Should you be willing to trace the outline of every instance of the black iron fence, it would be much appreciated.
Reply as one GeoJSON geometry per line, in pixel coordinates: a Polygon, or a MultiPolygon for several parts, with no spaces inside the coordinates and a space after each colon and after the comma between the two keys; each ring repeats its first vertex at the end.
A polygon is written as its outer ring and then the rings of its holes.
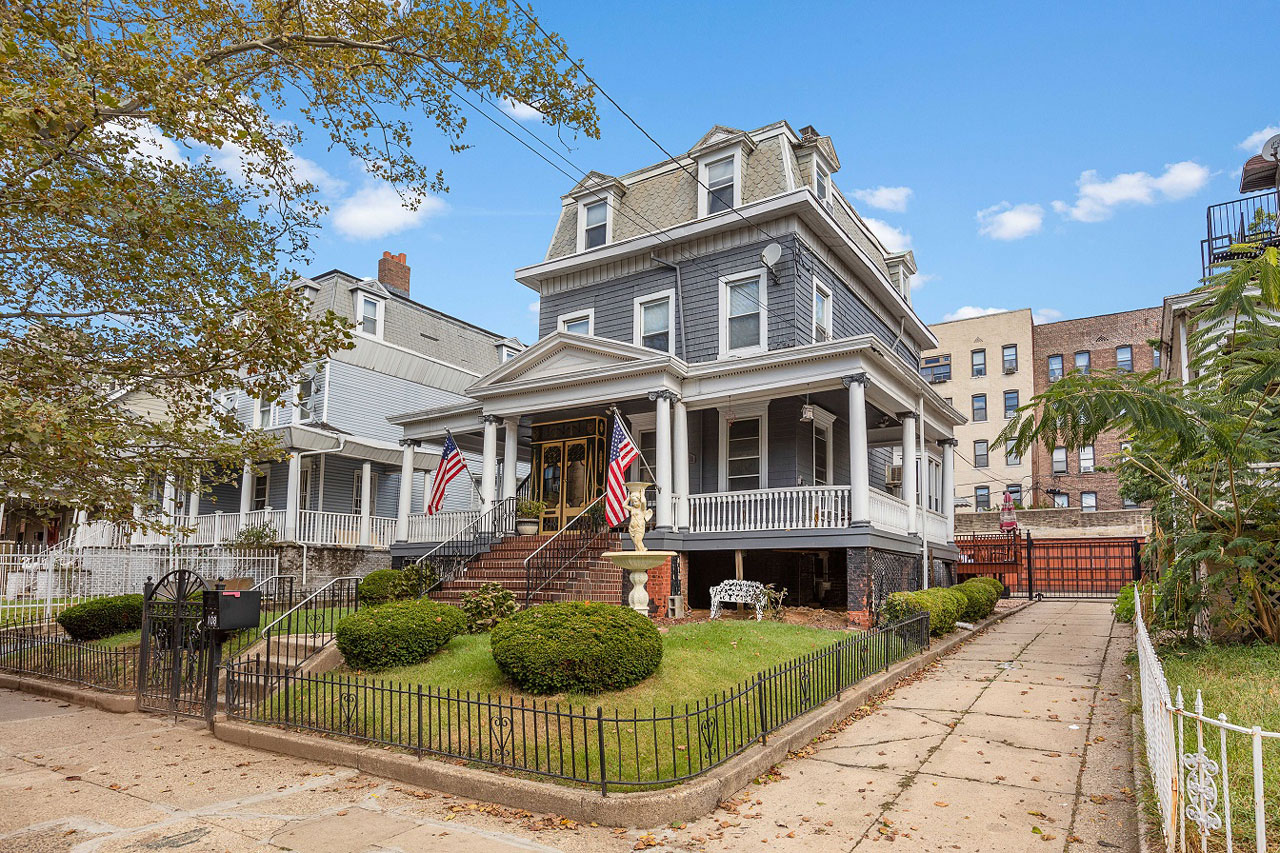
{"type": "Polygon", "coordinates": [[[604,795],[611,790],[662,787],[701,775],[767,738],[774,731],[867,678],[928,648],[928,615],[921,613],[899,622],[849,637],[826,648],[760,672],[732,689],[688,704],[626,713],[597,706],[437,689],[430,686],[331,674],[283,674],[274,677],[260,665],[242,661],[227,666],[227,709],[229,718],[339,736],[402,749],[420,756],[438,756],[527,775],[598,787],[604,795]]]}
{"type": "Polygon", "coordinates": [[[136,646],[113,647],[71,640],[56,623],[37,618],[18,621],[0,630],[0,670],[115,692],[132,692],[136,689],[138,652],[136,646]]]}

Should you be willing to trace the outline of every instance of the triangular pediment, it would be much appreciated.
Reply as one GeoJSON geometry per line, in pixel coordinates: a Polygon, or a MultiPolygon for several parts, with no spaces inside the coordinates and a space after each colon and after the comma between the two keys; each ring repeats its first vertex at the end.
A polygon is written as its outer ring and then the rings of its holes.
{"type": "Polygon", "coordinates": [[[661,353],[622,342],[564,332],[556,332],[523,351],[480,380],[473,389],[480,389],[500,384],[538,380],[551,380],[560,377],[610,369],[628,363],[650,360],[665,357],[661,353]]]}

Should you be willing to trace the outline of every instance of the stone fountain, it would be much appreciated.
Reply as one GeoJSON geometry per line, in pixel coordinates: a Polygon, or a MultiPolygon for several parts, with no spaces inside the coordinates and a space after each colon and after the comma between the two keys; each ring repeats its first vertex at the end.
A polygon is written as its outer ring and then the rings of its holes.
{"type": "Polygon", "coordinates": [[[630,515],[628,534],[635,550],[606,552],[602,555],[630,575],[632,586],[627,603],[640,614],[647,616],[650,599],[646,588],[648,572],[675,556],[675,551],[649,551],[643,542],[648,520],[653,516],[653,511],[647,507],[645,492],[652,484],[648,482],[637,481],[625,483],[628,494],[627,505],[630,515]]]}

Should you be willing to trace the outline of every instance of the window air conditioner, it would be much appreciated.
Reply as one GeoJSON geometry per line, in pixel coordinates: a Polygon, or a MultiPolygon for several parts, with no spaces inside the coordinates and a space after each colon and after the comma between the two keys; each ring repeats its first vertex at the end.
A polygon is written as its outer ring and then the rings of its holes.
{"type": "Polygon", "coordinates": [[[885,481],[886,485],[891,485],[896,486],[902,484],[902,465],[887,464],[885,468],[885,481]]]}
{"type": "Polygon", "coordinates": [[[1003,369],[1003,374],[1008,375],[1014,374],[1018,371],[1016,366],[1005,366],[1003,369]]]}

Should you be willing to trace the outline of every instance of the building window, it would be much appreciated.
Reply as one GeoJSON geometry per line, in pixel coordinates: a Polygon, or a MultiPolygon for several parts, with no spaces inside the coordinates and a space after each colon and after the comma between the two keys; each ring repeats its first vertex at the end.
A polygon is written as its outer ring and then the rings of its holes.
{"type": "Polygon", "coordinates": [[[977,394],[972,396],[972,420],[975,422],[985,422],[987,418],[986,394],[977,394]]]}
{"type": "Polygon", "coordinates": [[[309,374],[301,379],[298,386],[298,417],[300,422],[305,422],[313,420],[315,414],[314,401],[317,383],[317,374],[309,374]]]}
{"type": "Polygon", "coordinates": [[[706,213],[709,215],[735,207],[735,190],[736,156],[730,156],[708,164],[705,168],[706,204],[706,213]]]}
{"type": "Polygon", "coordinates": [[[1067,452],[1065,447],[1054,447],[1052,454],[1052,473],[1058,475],[1067,473],[1067,452]]]}
{"type": "Polygon", "coordinates": [[[1082,373],[1087,374],[1090,372],[1090,368],[1091,360],[1089,351],[1082,351],[1075,353],[1074,360],[1075,369],[1082,373]]]}
{"type": "Polygon", "coordinates": [[[829,428],[815,422],[813,426],[813,480],[815,486],[823,486],[830,485],[830,475],[832,456],[832,450],[829,428]]]}
{"type": "Polygon", "coordinates": [[[634,342],[641,346],[666,353],[673,352],[674,291],[670,291],[638,297],[634,303],[634,342]]]}
{"type": "Polygon", "coordinates": [[[1070,506],[1069,501],[1069,494],[1062,492],[1058,492],[1053,495],[1053,504],[1055,508],[1066,508],[1070,506]]]}
{"type": "Polygon", "coordinates": [[[813,309],[814,321],[813,336],[815,343],[830,340],[833,335],[832,317],[831,290],[815,276],[814,281],[814,302],[813,309]]]}
{"type": "Polygon", "coordinates": [[[761,488],[761,445],[761,418],[750,418],[731,422],[727,427],[726,476],[729,491],[755,490],[761,488]]]}
{"type": "Polygon", "coordinates": [[[368,336],[377,338],[381,336],[383,309],[383,301],[363,293],[356,293],[357,307],[356,314],[357,318],[356,331],[368,336]]]}
{"type": "Polygon", "coordinates": [[[941,512],[941,498],[942,486],[941,463],[931,458],[928,462],[928,492],[927,509],[936,512],[941,512]]]}
{"type": "Polygon", "coordinates": [[[922,377],[932,384],[942,383],[951,379],[951,359],[950,354],[926,357],[922,361],[921,373],[922,377]]]}
{"type": "Polygon", "coordinates": [[[1015,416],[1019,406],[1019,392],[1015,389],[1005,391],[1003,396],[1004,402],[1004,419],[1011,419],[1015,416]]]}
{"type": "Polygon", "coordinates": [[[1122,372],[1133,372],[1133,351],[1132,346],[1117,346],[1116,353],[1117,369],[1122,372]]]}
{"type": "Polygon", "coordinates": [[[593,335],[593,329],[594,309],[562,315],[558,318],[558,325],[560,331],[583,335],[593,335]]]}
{"type": "Polygon", "coordinates": [[[985,348],[971,351],[971,373],[972,377],[982,377],[986,375],[986,355],[985,348]]]}
{"type": "Polygon", "coordinates": [[[829,200],[829,172],[821,164],[817,164],[815,171],[815,188],[818,199],[825,202],[829,200]]]}
{"type": "Polygon", "coordinates": [[[1152,347],[1152,359],[1154,368],[1159,369],[1161,365],[1162,352],[1160,346],[1152,347]]]}
{"type": "Polygon", "coordinates": [[[983,468],[988,467],[989,463],[988,441],[984,440],[974,441],[974,468],[983,468]]]}
{"type": "Polygon", "coordinates": [[[1122,505],[1124,509],[1135,509],[1139,508],[1139,504],[1135,501],[1128,497],[1122,496],[1122,505]]]}
{"type": "Polygon", "coordinates": [[[1010,497],[1015,506],[1022,506],[1022,489],[1020,483],[1011,483],[1006,486],[1006,492],[1010,497]]]}
{"type": "Polygon", "coordinates": [[[608,238],[609,200],[600,200],[582,205],[583,221],[583,249],[590,249],[605,245],[608,238]]]}
{"type": "Polygon", "coordinates": [[[1052,355],[1048,357],[1048,379],[1051,383],[1060,380],[1064,374],[1064,370],[1063,355],[1052,355]]]}
{"type": "Polygon", "coordinates": [[[1021,464],[1020,454],[1016,450],[1016,440],[1010,440],[1006,442],[1006,466],[1017,466],[1021,464]]]}
{"type": "Polygon", "coordinates": [[[987,486],[975,486],[974,491],[974,505],[976,510],[983,511],[990,509],[990,488],[987,486]]]}
{"type": "Polygon", "coordinates": [[[1089,445],[1079,449],[1079,473],[1090,473],[1094,471],[1095,460],[1094,449],[1093,445],[1089,445]]]}
{"type": "Polygon", "coordinates": [[[253,493],[251,506],[253,511],[262,511],[268,509],[268,504],[270,488],[270,470],[268,469],[260,474],[255,474],[253,480],[253,493]]]}
{"type": "Polygon", "coordinates": [[[721,355],[743,355],[765,350],[766,317],[762,300],[764,275],[762,271],[739,277],[721,279],[721,355]]]}
{"type": "Polygon", "coordinates": [[[1097,508],[1097,492],[1081,492],[1081,510],[1084,512],[1094,512],[1097,508]]]}
{"type": "Polygon", "coordinates": [[[1006,374],[1016,373],[1018,368],[1017,345],[1004,345],[1002,348],[1002,360],[1003,372],[1006,374]]]}
{"type": "Polygon", "coordinates": [[[258,426],[261,428],[270,428],[273,424],[274,401],[264,396],[259,398],[257,410],[258,426]]]}

